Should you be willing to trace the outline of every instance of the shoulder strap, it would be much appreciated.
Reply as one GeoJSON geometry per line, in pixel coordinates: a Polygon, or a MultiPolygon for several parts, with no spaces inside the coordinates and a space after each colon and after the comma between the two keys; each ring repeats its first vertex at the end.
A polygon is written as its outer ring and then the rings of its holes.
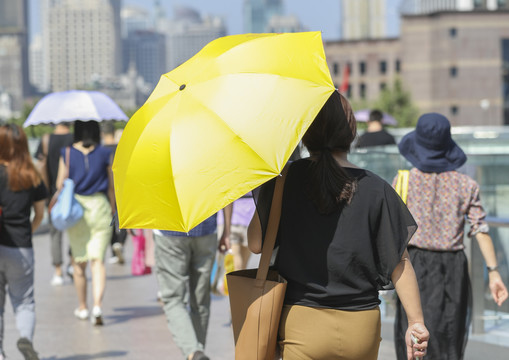
{"type": "Polygon", "coordinates": [[[256,278],[258,280],[265,280],[267,277],[270,261],[274,247],[279,225],[281,213],[283,192],[285,180],[289,165],[288,163],[283,169],[281,175],[276,180],[269,216],[268,224],[262,249],[261,256],[256,278]]]}
{"type": "Polygon", "coordinates": [[[398,193],[405,204],[407,203],[408,193],[409,174],[409,170],[398,170],[398,176],[395,188],[396,192],[398,193]]]}
{"type": "Polygon", "coordinates": [[[65,178],[67,178],[69,177],[70,165],[70,146],[66,147],[66,174],[65,178]]]}

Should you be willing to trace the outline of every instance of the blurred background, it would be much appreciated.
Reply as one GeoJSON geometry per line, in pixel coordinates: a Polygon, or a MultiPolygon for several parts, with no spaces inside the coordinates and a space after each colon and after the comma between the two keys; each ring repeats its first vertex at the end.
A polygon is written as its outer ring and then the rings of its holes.
{"type": "Polygon", "coordinates": [[[322,31],[326,54],[334,82],[349,98],[356,108],[378,107],[395,117],[399,127],[414,125],[420,112],[437,111],[448,116],[453,125],[509,125],[509,0],[215,0],[0,0],[0,120],[22,119],[39,98],[46,93],[74,89],[98,90],[107,93],[130,115],[144,102],[162,75],[183,63],[213,39],[230,34],[272,32],[322,31]]]}
{"type": "MultiPolygon", "coordinates": [[[[188,0],[0,0],[0,120],[22,124],[38,100],[50,92],[78,89],[97,90],[106,93],[130,116],[144,103],[162,75],[183,63],[213,39],[227,35],[243,33],[322,31],[328,64],[335,86],[349,98],[355,110],[377,108],[395,117],[397,124],[387,129],[398,139],[414,126],[420,113],[433,111],[442,113],[451,120],[453,136],[465,150],[469,160],[463,169],[481,184],[483,201],[489,216],[502,276],[509,283],[508,255],[509,249],[509,0],[188,0]]],[[[486,286],[486,273],[474,241],[467,251],[471,259],[474,294],[482,294],[475,301],[473,333],[506,346],[509,344],[509,302],[499,309],[491,303],[486,286]]],[[[409,167],[394,146],[352,151],[352,161],[375,172],[390,182],[398,169],[409,167]]],[[[40,134],[52,130],[49,126],[27,128],[32,146],[36,146],[40,134]]]]}

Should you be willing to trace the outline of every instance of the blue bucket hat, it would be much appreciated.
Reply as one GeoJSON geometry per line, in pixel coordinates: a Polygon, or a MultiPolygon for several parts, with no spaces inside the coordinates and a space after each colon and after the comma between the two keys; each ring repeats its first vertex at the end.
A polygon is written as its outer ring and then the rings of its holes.
{"type": "Polygon", "coordinates": [[[415,130],[409,133],[402,138],[398,145],[399,150],[402,155],[419,170],[430,173],[431,172],[438,173],[455,170],[460,167],[466,162],[467,158],[463,151],[451,137],[450,124],[446,117],[437,113],[427,113],[422,115],[419,119],[415,130]]]}

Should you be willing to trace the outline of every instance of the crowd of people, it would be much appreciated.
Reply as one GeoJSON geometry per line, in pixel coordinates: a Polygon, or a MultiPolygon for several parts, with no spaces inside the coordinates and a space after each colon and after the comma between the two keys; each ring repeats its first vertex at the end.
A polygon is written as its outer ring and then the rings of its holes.
{"type": "MultiPolygon", "coordinates": [[[[436,113],[422,114],[415,129],[397,144],[401,154],[413,166],[407,178],[408,195],[404,202],[393,187],[373,173],[350,162],[347,156],[357,137],[356,119],[348,100],[336,91],[329,98],[301,140],[311,156],[290,162],[285,178],[283,201],[274,266],[288,283],[278,337],[282,359],[378,359],[381,329],[379,290],[395,288],[398,298],[394,334],[398,360],[421,358],[436,359],[463,359],[471,318],[472,295],[463,241],[465,220],[471,225],[469,234],[478,240],[487,268],[491,295],[499,307],[509,295],[499,273],[496,256],[476,182],[457,170],[466,162],[466,155],[452,139],[448,118],[436,113]]],[[[24,131],[17,124],[0,125],[0,360],[4,360],[3,345],[3,317],[6,294],[11,298],[19,333],[18,348],[26,359],[39,359],[32,345],[35,323],[33,232],[41,223],[46,203],[62,186],[66,178],[74,180],[76,197],[84,210],[83,218],[68,229],[70,270],[64,270],[62,233],[49,224],[52,262],[55,269],[51,285],[63,285],[65,271],[72,275],[77,297],[76,318],[103,325],[102,303],[106,282],[105,253],[111,248],[114,263],[124,263],[123,249],[127,233],[111,226],[116,210],[111,168],[116,143],[110,123],[102,127],[97,121],[75,121],[72,133],[68,124],[58,124],[51,135],[43,137],[34,157],[46,166],[38,168],[33,164],[24,131]],[[93,303],[87,305],[87,265],[91,267],[93,303]]],[[[233,250],[236,270],[245,268],[251,253],[260,253],[275,181],[269,181],[256,192],[256,210],[251,192],[224,208],[219,237],[217,213],[187,233],[154,230],[156,274],[164,310],[173,340],[187,360],[208,360],[205,350],[211,299],[210,277],[217,251],[233,250]]],[[[395,144],[395,140],[381,125],[381,111],[373,111],[369,121],[372,134],[360,137],[356,147],[395,144]]]]}

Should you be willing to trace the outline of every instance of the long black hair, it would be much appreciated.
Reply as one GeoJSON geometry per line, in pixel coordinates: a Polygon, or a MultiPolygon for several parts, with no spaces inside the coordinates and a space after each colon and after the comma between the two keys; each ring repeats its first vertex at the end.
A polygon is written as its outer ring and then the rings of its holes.
{"type": "Polygon", "coordinates": [[[321,213],[328,214],[350,202],[356,189],[356,180],[349,175],[337,162],[332,155],[333,151],[348,152],[356,134],[356,121],[348,101],[335,90],[318,114],[302,139],[304,144],[312,156],[312,164],[310,182],[308,187],[309,195],[321,213]]]}
{"type": "Polygon", "coordinates": [[[74,138],[73,142],[75,143],[81,141],[83,142],[83,146],[86,148],[93,146],[97,146],[101,141],[100,132],[100,127],[98,121],[78,121],[80,120],[74,122],[74,138]]]}

